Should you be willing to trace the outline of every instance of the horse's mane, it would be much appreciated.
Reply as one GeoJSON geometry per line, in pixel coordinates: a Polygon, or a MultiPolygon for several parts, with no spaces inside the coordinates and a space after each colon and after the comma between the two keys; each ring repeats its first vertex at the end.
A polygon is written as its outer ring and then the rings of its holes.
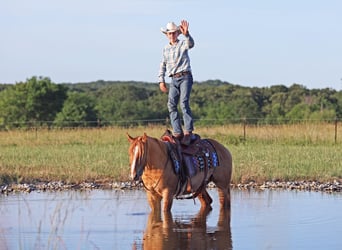
{"type": "Polygon", "coordinates": [[[165,151],[163,150],[167,151],[167,146],[165,142],[160,139],[153,137],[147,136],[148,143],[151,145],[149,147],[151,151],[151,146],[153,145],[157,145],[159,148],[159,150],[165,151]]]}

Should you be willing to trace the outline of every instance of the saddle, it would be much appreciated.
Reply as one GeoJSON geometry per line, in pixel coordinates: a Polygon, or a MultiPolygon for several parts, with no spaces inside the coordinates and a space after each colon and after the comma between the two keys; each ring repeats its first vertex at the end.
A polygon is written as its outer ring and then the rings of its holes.
{"type": "Polygon", "coordinates": [[[197,196],[209,181],[213,168],[219,166],[219,162],[217,153],[214,147],[209,140],[203,139],[197,134],[193,134],[190,145],[186,146],[181,144],[179,140],[173,136],[169,130],[165,130],[167,131],[162,135],[161,140],[167,144],[170,157],[173,163],[175,173],[179,176],[179,186],[175,196],[177,199],[196,198],[197,196]],[[192,181],[202,181],[197,190],[193,190],[192,181]],[[203,178],[198,179],[199,173],[202,173],[203,178]]]}

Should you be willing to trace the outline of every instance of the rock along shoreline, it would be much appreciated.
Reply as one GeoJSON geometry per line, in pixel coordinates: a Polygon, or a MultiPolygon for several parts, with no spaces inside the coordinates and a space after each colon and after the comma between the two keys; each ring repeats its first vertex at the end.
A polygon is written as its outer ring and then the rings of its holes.
{"type": "MultiPolygon", "coordinates": [[[[78,184],[67,184],[61,181],[54,181],[50,182],[45,182],[33,184],[18,184],[0,185],[0,195],[8,195],[12,193],[24,192],[29,193],[35,191],[37,192],[54,191],[81,190],[80,191],[100,189],[107,190],[122,190],[143,189],[142,183],[138,184],[133,182],[112,182],[104,183],[85,182],[78,184]]],[[[280,189],[287,190],[310,191],[318,192],[337,193],[342,192],[342,182],[335,180],[331,182],[303,181],[288,181],[284,182],[278,181],[269,181],[259,184],[253,181],[243,184],[231,184],[231,189],[248,190],[269,190],[280,189]]],[[[206,186],[209,188],[215,188],[215,184],[211,182],[206,186]]]]}

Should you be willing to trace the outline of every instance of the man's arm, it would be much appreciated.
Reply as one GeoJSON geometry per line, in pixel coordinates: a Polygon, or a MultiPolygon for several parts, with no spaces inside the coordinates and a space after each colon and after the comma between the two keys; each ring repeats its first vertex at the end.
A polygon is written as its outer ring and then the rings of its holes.
{"type": "Polygon", "coordinates": [[[194,41],[192,37],[191,37],[189,33],[188,32],[188,36],[186,36],[186,40],[185,40],[187,44],[189,49],[193,48],[194,46],[194,41]]]}
{"type": "Polygon", "coordinates": [[[189,31],[189,24],[186,20],[182,20],[181,22],[180,29],[181,33],[186,37],[186,41],[189,49],[193,48],[194,46],[194,41],[192,37],[190,36],[189,31]]]}
{"type": "Polygon", "coordinates": [[[160,63],[160,67],[158,76],[159,82],[165,82],[166,65],[166,64],[164,60],[160,63]]]}
{"type": "Polygon", "coordinates": [[[165,93],[169,91],[168,90],[165,83],[165,79],[166,65],[164,58],[164,57],[163,55],[163,59],[160,65],[159,73],[158,77],[159,81],[159,87],[161,91],[165,93]]]}

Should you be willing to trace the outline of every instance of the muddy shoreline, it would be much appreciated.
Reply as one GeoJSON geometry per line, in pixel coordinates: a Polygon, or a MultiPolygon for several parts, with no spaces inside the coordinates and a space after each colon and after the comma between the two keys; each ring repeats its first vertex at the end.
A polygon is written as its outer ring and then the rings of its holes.
{"type": "MultiPolygon", "coordinates": [[[[79,191],[96,189],[111,190],[120,190],[143,189],[142,183],[140,184],[129,182],[113,182],[103,183],[85,182],[78,184],[67,184],[61,181],[55,181],[51,182],[44,182],[32,184],[18,184],[0,185],[0,194],[7,195],[12,193],[23,192],[29,193],[35,191],[39,192],[52,191],[81,190],[79,191]]],[[[278,189],[288,190],[311,191],[320,192],[337,193],[342,192],[342,182],[335,180],[331,182],[303,181],[289,181],[285,182],[277,181],[269,181],[262,183],[251,182],[242,184],[231,184],[231,189],[250,190],[255,190],[278,189]]],[[[210,188],[215,188],[215,184],[211,182],[207,186],[210,188]]]]}

